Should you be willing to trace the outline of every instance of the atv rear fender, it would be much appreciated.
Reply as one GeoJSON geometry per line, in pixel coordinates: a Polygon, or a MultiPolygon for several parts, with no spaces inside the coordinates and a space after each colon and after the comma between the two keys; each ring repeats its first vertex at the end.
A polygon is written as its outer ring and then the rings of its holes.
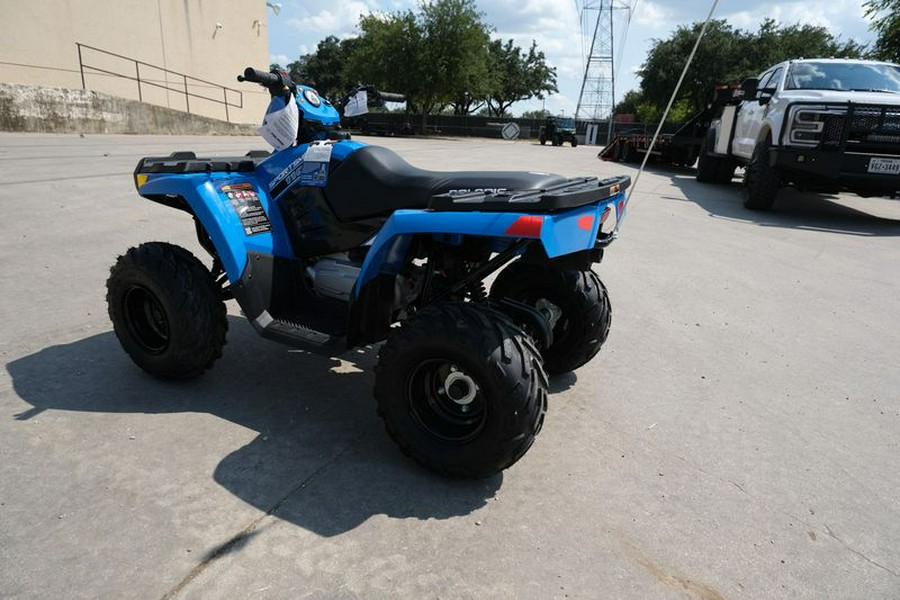
{"type": "Polygon", "coordinates": [[[408,259],[409,249],[416,234],[431,234],[463,244],[463,236],[489,237],[497,240],[492,249],[498,252],[522,239],[538,240],[548,260],[605,247],[610,243],[625,213],[627,198],[624,192],[630,183],[630,177],[619,177],[604,181],[590,180],[595,201],[569,209],[536,214],[532,212],[512,212],[510,208],[528,204],[509,195],[480,193],[448,198],[436,197],[429,210],[396,210],[375,237],[350,298],[348,341],[353,345],[372,342],[382,339],[390,327],[395,306],[394,290],[397,276],[408,259]],[[458,203],[458,210],[453,210],[453,203],[458,203]]]}

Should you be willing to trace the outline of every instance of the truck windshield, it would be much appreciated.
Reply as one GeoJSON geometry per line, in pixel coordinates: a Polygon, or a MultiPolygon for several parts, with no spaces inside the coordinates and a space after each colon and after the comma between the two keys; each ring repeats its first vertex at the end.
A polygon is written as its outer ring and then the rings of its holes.
{"type": "Polygon", "coordinates": [[[836,62],[803,62],[791,64],[785,87],[787,89],[806,89],[848,91],[872,91],[900,93],[900,67],[891,64],[836,62]]]}

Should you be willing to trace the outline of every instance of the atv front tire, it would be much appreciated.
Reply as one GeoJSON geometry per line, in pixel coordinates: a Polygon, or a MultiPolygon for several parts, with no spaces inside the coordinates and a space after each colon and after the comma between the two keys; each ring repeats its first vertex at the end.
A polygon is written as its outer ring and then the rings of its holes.
{"type": "Polygon", "coordinates": [[[484,478],[513,465],[531,446],[542,425],[547,405],[547,381],[539,353],[529,338],[503,314],[483,306],[466,303],[445,303],[425,308],[393,330],[380,352],[374,392],[387,431],[404,452],[425,467],[442,475],[465,478],[484,478]]]}
{"type": "Polygon", "coordinates": [[[133,361],[151,375],[164,379],[189,379],[197,376],[210,367],[221,356],[227,329],[226,311],[221,292],[208,270],[196,257],[181,247],[161,242],[150,242],[129,249],[111,269],[107,284],[108,312],[118,339],[133,361]]]}
{"type": "Polygon", "coordinates": [[[611,322],[611,304],[604,284],[594,272],[555,268],[547,265],[527,263],[520,260],[513,263],[500,273],[492,286],[491,295],[493,299],[509,298],[526,303],[546,315],[553,329],[553,340],[550,347],[541,349],[547,373],[554,375],[575,370],[590,361],[599,351],[608,336],[611,322]]]}

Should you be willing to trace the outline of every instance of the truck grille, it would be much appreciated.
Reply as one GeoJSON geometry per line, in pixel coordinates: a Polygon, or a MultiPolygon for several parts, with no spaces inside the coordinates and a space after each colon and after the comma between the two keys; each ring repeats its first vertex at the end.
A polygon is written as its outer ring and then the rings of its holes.
{"type": "Polygon", "coordinates": [[[823,149],[841,149],[842,140],[846,140],[845,150],[850,152],[900,155],[900,107],[891,107],[864,105],[851,105],[845,115],[829,115],[825,119],[821,141],[823,149]]]}

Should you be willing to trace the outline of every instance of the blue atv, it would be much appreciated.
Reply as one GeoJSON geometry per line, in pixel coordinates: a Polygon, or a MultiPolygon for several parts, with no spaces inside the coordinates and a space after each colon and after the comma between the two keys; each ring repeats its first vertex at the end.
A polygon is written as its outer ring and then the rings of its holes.
{"type": "Polygon", "coordinates": [[[379,353],[374,394],[388,433],[407,454],[429,469],[453,477],[480,478],[499,472],[523,457],[541,428],[547,406],[547,376],[576,369],[597,355],[610,327],[610,305],[605,286],[591,269],[615,235],[624,213],[629,178],[566,177],[538,172],[436,172],[415,168],[389,149],[353,142],[339,127],[338,111],[310,87],[294,84],[284,72],[264,72],[249,68],[237,79],[261,84],[272,94],[272,107],[297,108],[296,136],[284,149],[229,158],[199,158],[192,151],[141,159],[133,175],[139,196],[191,214],[200,244],[213,259],[209,268],[187,250],[165,242],[148,242],[129,249],[113,266],[107,284],[108,311],[124,351],[145,371],[162,379],[187,379],[200,375],[221,356],[228,325],[225,300],[235,299],[249,322],[262,336],[326,356],[386,340],[379,353]],[[484,279],[499,271],[488,294],[484,279]]]}

